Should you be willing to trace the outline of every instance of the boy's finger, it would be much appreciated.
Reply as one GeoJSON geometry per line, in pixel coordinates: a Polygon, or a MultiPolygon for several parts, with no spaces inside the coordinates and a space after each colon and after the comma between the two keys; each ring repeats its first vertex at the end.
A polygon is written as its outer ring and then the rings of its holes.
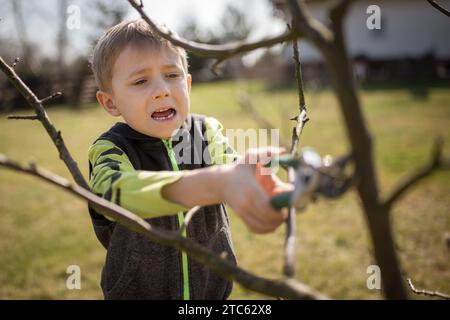
{"type": "Polygon", "coordinates": [[[244,213],[243,213],[242,217],[245,223],[250,230],[251,231],[255,233],[266,233],[272,231],[272,227],[260,219],[249,211],[244,213]]]}
{"type": "Polygon", "coordinates": [[[280,212],[273,209],[270,203],[270,199],[267,195],[262,189],[262,187],[258,185],[255,189],[253,199],[251,199],[254,204],[253,208],[254,214],[263,219],[267,223],[280,223],[284,220],[280,212]]]}

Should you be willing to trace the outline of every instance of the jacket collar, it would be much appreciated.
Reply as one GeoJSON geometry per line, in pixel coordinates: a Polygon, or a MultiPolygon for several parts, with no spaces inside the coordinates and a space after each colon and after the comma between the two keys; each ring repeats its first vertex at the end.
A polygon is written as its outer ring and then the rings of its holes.
{"type": "MultiPolygon", "coordinates": [[[[140,142],[144,142],[152,144],[154,143],[158,144],[163,142],[163,139],[146,135],[135,130],[127,124],[122,122],[118,122],[112,127],[112,131],[117,133],[127,138],[127,139],[136,140],[140,142]]],[[[179,130],[189,130],[190,124],[189,116],[181,126],[179,130]]]]}

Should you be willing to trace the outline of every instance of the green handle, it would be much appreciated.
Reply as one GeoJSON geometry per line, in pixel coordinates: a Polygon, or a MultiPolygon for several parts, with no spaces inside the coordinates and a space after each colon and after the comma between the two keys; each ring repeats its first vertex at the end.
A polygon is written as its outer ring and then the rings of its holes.
{"type": "Polygon", "coordinates": [[[284,192],[277,195],[271,198],[270,203],[274,209],[280,210],[281,209],[284,207],[288,207],[290,204],[290,200],[292,196],[293,192],[291,191],[287,192],[284,192]]]}
{"type": "Polygon", "coordinates": [[[281,155],[278,157],[274,158],[264,166],[266,167],[270,167],[274,163],[284,167],[292,167],[297,168],[299,164],[299,160],[291,155],[289,154],[285,155],[281,155]]]}

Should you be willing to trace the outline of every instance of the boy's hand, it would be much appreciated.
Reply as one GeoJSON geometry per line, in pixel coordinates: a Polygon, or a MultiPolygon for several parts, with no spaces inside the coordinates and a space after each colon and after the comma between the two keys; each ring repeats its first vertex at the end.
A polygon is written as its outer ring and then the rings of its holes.
{"type": "Polygon", "coordinates": [[[226,169],[225,180],[225,184],[223,192],[223,198],[244,221],[249,229],[255,233],[266,233],[274,231],[286,218],[287,214],[285,210],[278,211],[272,208],[270,204],[270,197],[284,191],[292,190],[293,186],[282,182],[276,178],[274,174],[266,175],[261,175],[261,163],[253,164],[249,164],[249,162],[262,161],[267,162],[273,156],[280,154],[283,150],[276,148],[250,150],[246,155],[235,164],[226,169]]]}

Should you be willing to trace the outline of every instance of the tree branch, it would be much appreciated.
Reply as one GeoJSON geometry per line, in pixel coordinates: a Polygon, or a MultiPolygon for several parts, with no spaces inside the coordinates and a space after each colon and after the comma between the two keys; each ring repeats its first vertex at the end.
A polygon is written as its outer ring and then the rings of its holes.
{"type": "Polygon", "coordinates": [[[388,208],[392,207],[394,203],[400,199],[403,194],[415,184],[431,174],[436,170],[442,168],[448,168],[448,164],[442,158],[443,141],[442,138],[437,138],[435,141],[430,161],[429,163],[402,180],[398,184],[384,202],[384,206],[388,207],[388,208]]]}
{"type": "MultiPolygon", "coordinates": [[[[295,77],[297,82],[299,102],[299,114],[291,119],[297,122],[292,131],[292,139],[290,151],[291,155],[296,156],[300,140],[300,136],[306,123],[309,119],[307,115],[307,111],[304,94],[304,89],[299,56],[297,39],[292,42],[293,46],[293,57],[295,69],[295,77]]],[[[290,204],[288,211],[288,217],[286,221],[286,234],[284,252],[285,252],[283,272],[287,277],[295,277],[296,238],[296,210],[294,206],[290,204]]],[[[293,184],[295,183],[295,169],[289,166],[288,171],[288,181],[293,184]]]]}
{"type": "Polygon", "coordinates": [[[295,76],[297,83],[298,92],[299,98],[299,114],[291,119],[297,122],[295,127],[293,129],[292,138],[292,142],[290,152],[292,155],[296,155],[299,143],[301,133],[302,133],[304,126],[309,120],[307,112],[304,94],[304,89],[302,76],[301,69],[301,65],[299,57],[298,46],[297,41],[293,41],[293,57],[295,69],[295,76]]]}
{"type": "Polygon", "coordinates": [[[343,42],[343,20],[345,17],[351,4],[355,1],[353,0],[338,0],[335,6],[331,9],[330,13],[331,27],[333,31],[335,38],[335,43],[336,41],[340,42],[343,42]],[[336,40],[339,39],[341,40],[336,40]]]}
{"type": "Polygon", "coordinates": [[[416,289],[413,284],[411,279],[409,278],[408,277],[407,281],[410,288],[414,293],[420,295],[424,295],[434,297],[438,297],[444,299],[450,299],[450,295],[442,293],[437,291],[433,291],[416,289]]]}
{"type": "Polygon", "coordinates": [[[29,115],[21,116],[11,115],[6,118],[9,120],[39,120],[39,117],[35,115],[29,115]]]}
{"type": "Polygon", "coordinates": [[[165,245],[175,247],[188,253],[194,260],[208,267],[219,275],[227,279],[236,281],[246,288],[258,292],[271,296],[287,298],[288,299],[327,299],[327,297],[319,293],[313,289],[303,284],[292,279],[276,280],[270,280],[254,275],[239,267],[235,266],[231,263],[210,250],[189,239],[181,236],[178,232],[163,230],[151,226],[148,222],[125,209],[94,194],[74,184],[59,176],[53,174],[33,164],[26,166],[9,159],[4,155],[0,153],[0,165],[14,170],[35,176],[64,190],[78,197],[88,201],[88,203],[98,211],[115,220],[129,229],[145,236],[152,241],[165,245]]]}
{"type": "Polygon", "coordinates": [[[250,43],[240,42],[218,45],[205,44],[187,40],[182,38],[166,28],[168,30],[164,30],[151,20],[145,12],[142,6],[134,0],[127,0],[131,5],[152,28],[158,35],[175,45],[181,47],[194,54],[200,57],[207,58],[216,59],[220,62],[233,56],[254,50],[260,48],[270,47],[277,44],[292,40],[301,36],[300,32],[295,31],[287,31],[277,36],[250,43]]]}
{"type": "Polygon", "coordinates": [[[62,95],[62,93],[60,92],[56,92],[49,96],[40,100],[39,102],[42,104],[43,104],[62,95]]]}
{"type": "Polygon", "coordinates": [[[184,232],[191,220],[194,214],[198,212],[201,207],[202,206],[196,206],[192,208],[186,213],[183,223],[180,227],[179,233],[180,235],[184,233],[184,232]]]}
{"type": "Polygon", "coordinates": [[[326,50],[333,41],[333,33],[324,25],[317,20],[310,16],[307,10],[303,0],[287,0],[291,15],[291,18],[293,22],[293,27],[292,29],[301,34],[306,38],[313,42],[318,48],[322,50],[326,50]]]}
{"type": "MultiPolygon", "coordinates": [[[[77,184],[86,189],[89,188],[87,183],[78,167],[76,162],[71,155],[67,148],[61,135],[61,132],[56,129],[51,122],[42,104],[43,101],[47,101],[48,99],[39,100],[36,96],[23,82],[13,69],[5,62],[0,55],[0,68],[11,82],[27,101],[28,103],[34,110],[38,119],[43,125],[58,151],[60,159],[65,163],[77,184]]],[[[51,96],[54,97],[59,95],[57,93],[51,96]]]]}
{"type": "Polygon", "coordinates": [[[430,5],[431,5],[438,10],[447,16],[450,17],[450,11],[444,8],[440,5],[434,0],[427,0],[430,5]]]}

